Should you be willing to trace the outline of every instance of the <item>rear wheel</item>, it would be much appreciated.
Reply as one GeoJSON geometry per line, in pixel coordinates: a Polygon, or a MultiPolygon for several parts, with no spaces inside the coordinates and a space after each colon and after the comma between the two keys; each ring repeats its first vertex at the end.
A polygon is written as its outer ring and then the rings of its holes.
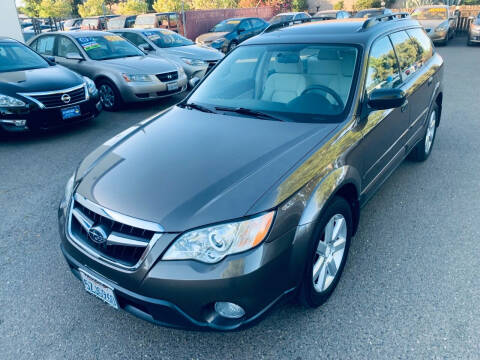
{"type": "Polygon", "coordinates": [[[424,161],[428,158],[431,153],[433,146],[435,138],[437,125],[438,121],[439,112],[439,108],[436,103],[431,110],[427,123],[427,127],[423,138],[412,150],[409,155],[409,159],[420,162],[424,161]]]}
{"type": "Polygon", "coordinates": [[[301,285],[299,295],[299,301],[304,305],[310,307],[317,307],[326,302],[333,292],[341,276],[348,254],[353,226],[351,206],[343,197],[334,197],[325,210],[319,221],[310,246],[305,273],[301,285]]]}
{"type": "Polygon", "coordinates": [[[114,84],[110,80],[102,79],[97,82],[97,86],[102,104],[105,110],[110,111],[115,111],[119,109],[122,102],[121,96],[120,96],[119,92],[114,84]]]}

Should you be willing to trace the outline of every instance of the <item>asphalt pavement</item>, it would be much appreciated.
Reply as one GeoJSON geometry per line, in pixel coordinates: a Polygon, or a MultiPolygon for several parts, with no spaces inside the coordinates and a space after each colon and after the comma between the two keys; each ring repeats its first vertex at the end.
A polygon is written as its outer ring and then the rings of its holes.
{"type": "Polygon", "coordinates": [[[446,47],[437,48],[445,60],[445,86],[443,114],[431,157],[423,164],[405,161],[362,211],[359,231],[354,239],[343,276],[333,296],[324,306],[310,311],[290,302],[275,307],[261,323],[246,330],[227,333],[176,330],[153,325],[122,311],[114,310],[84,291],[81,283],[70,273],[60,251],[56,211],[63,194],[65,183],[81,159],[96,147],[119,132],[179,100],[130,106],[118,113],[105,113],[90,123],[39,135],[27,134],[0,138],[0,359],[350,359],[480,359],[480,100],[480,46],[466,47],[465,38],[456,38],[446,47]]]}

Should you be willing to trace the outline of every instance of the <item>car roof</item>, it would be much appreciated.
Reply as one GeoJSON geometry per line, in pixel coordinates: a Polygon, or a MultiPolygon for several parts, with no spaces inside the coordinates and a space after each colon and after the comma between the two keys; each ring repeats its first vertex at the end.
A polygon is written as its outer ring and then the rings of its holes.
{"type": "Polygon", "coordinates": [[[329,10],[325,10],[319,11],[315,14],[328,13],[336,13],[342,11],[347,11],[345,10],[338,10],[333,9],[329,10]]]}
{"type": "Polygon", "coordinates": [[[8,37],[0,36],[0,42],[5,43],[14,43],[19,41],[16,40],[8,37]]]}
{"type": "Polygon", "coordinates": [[[69,36],[73,38],[87,37],[92,36],[97,36],[110,35],[114,33],[108,31],[90,30],[75,30],[73,31],[59,31],[43,33],[39,34],[39,36],[46,35],[64,35],[69,36]]]}
{"type": "Polygon", "coordinates": [[[374,22],[377,17],[367,19],[359,18],[354,18],[308,22],[296,25],[276,29],[259,35],[244,42],[245,45],[256,44],[297,43],[333,43],[356,44],[366,44],[370,42],[380,34],[409,27],[421,27],[417,20],[413,20],[409,17],[401,19],[397,18],[387,21],[374,22]]]}
{"type": "Polygon", "coordinates": [[[304,13],[302,12],[283,12],[285,13],[280,13],[275,16],[290,15],[294,15],[304,13]]]}

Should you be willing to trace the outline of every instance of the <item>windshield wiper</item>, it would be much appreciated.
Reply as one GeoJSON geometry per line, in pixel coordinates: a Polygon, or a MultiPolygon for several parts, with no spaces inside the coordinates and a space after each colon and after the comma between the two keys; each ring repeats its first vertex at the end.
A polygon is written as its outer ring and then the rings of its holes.
{"type": "Polygon", "coordinates": [[[257,118],[261,118],[266,119],[278,121],[284,121],[284,120],[264,112],[250,109],[241,107],[234,108],[228,107],[215,107],[215,110],[232,112],[257,118]]]}
{"type": "Polygon", "coordinates": [[[194,103],[180,103],[179,106],[197,110],[200,111],[208,113],[214,113],[216,112],[204,106],[194,103]]]}

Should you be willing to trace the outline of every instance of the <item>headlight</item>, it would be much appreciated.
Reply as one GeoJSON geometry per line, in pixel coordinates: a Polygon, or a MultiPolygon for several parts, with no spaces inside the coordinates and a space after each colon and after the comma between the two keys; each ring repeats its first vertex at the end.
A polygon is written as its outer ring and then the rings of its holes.
{"type": "Polygon", "coordinates": [[[185,72],[183,68],[183,67],[177,65],[177,70],[179,74],[179,78],[180,77],[186,76],[185,72]]]}
{"type": "Polygon", "coordinates": [[[212,42],[212,44],[214,44],[218,45],[223,43],[227,40],[224,38],[219,38],[212,42]]]}
{"type": "Polygon", "coordinates": [[[172,244],[163,257],[163,260],[171,260],[192,259],[207,263],[214,263],[219,261],[229,255],[245,251],[254,247],[261,243],[267,235],[272,225],[275,212],[273,211],[242,221],[223,224],[203,228],[191,231],[183,234],[172,244]]]}
{"type": "Polygon", "coordinates": [[[83,76],[83,78],[85,82],[89,93],[92,95],[96,94],[97,90],[95,83],[89,78],[85,76],[83,76]]]}
{"type": "Polygon", "coordinates": [[[153,80],[151,76],[146,74],[125,74],[126,73],[122,74],[122,76],[125,80],[127,82],[152,82],[153,80]]]}
{"type": "Polygon", "coordinates": [[[435,31],[437,32],[441,32],[449,30],[448,29],[448,23],[445,23],[441,24],[437,27],[436,27],[435,31]]]}
{"type": "Polygon", "coordinates": [[[186,64],[194,66],[201,66],[206,65],[206,62],[198,59],[182,58],[181,58],[186,64]]]}
{"type": "Polygon", "coordinates": [[[26,106],[25,102],[22,101],[16,98],[9,96],[0,94],[0,107],[24,107],[26,106]]]}

